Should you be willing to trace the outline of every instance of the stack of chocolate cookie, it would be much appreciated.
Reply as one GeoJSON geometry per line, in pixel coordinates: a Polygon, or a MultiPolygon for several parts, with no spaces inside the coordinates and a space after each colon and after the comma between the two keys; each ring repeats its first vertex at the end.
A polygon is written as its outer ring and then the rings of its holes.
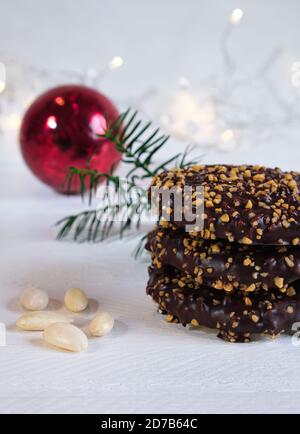
{"type": "MultiPolygon", "coordinates": [[[[177,191],[183,191],[186,186],[196,190],[200,185],[203,189],[203,226],[185,231],[192,221],[186,221],[183,214],[180,220],[175,219],[175,201],[169,203],[167,211],[169,219],[162,219],[162,209],[159,205],[160,219],[156,228],[149,234],[147,247],[151,254],[152,263],[149,269],[147,292],[159,306],[160,311],[168,316],[166,320],[194,326],[205,326],[218,329],[218,336],[231,342],[248,342],[253,334],[265,334],[274,336],[291,331],[294,323],[300,320],[300,174],[257,166],[193,166],[187,169],[175,169],[159,174],[152,182],[153,187],[165,190],[175,187],[177,191]]],[[[192,202],[192,212],[197,214],[196,203],[201,199],[197,199],[192,202]]]]}

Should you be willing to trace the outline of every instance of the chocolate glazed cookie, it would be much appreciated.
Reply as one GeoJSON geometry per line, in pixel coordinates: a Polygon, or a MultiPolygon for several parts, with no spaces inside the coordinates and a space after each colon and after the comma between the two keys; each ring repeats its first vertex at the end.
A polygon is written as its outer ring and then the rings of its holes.
{"type": "MultiPolygon", "coordinates": [[[[256,244],[266,244],[281,245],[285,244],[300,245],[300,198],[299,194],[300,180],[300,174],[296,172],[284,172],[277,168],[273,169],[257,166],[200,165],[182,169],[175,168],[157,175],[152,182],[152,187],[170,190],[176,189],[177,193],[184,195],[184,186],[190,186],[195,189],[201,185],[204,189],[204,198],[197,197],[197,193],[193,192],[192,212],[196,214],[196,208],[203,200],[204,210],[203,220],[204,224],[204,229],[195,227],[194,232],[206,239],[222,239],[247,245],[256,244]]],[[[170,221],[183,228],[194,221],[186,221],[184,214],[181,221],[174,221],[174,200],[171,199],[168,211],[170,221]]],[[[162,213],[162,206],[159,207],[160,218],[162,213]]]]}
{"type": "Polygon", "coordinates": [[[193,277],[198,282],[229,293],[235,290],[241,290],[251,292],[261,289],[266,290],[276,287],[282,292],[289,292],[289,285],[296,280],[300,279],[300,247],[286,246],[263,246],[257,245],[250,246],[222,241],[210,241],[192,237],[186,233],[178,230],[174,228],[166,229],[159,227],[149,234],[147,246],[151,253],[153,266],[159,269],[165,265],[170,265],[193,277]]]}
{"type": "Polygon", "coordinates": [[[230,295],[202,285],[197,285],[194,280],[172,268],[168,267],[160,271],[155,271],[150,266],[149,271],[149,281],[147,287],[147,292],[159,306],[160,311],[167,315],[166,320],[172,322],[179,322],[183,325],[202,326],[218,329],[218,337],[229,342],[250,342],[252,334],[262,334],[274,337],[284,332],[290,332],[292,327],[293,323],[300,321],[300,286],[299,281],[295,283],[295,288],[292,295],[283,294],[276,290],[251,294],[251,298],[246,296],[240,290],[230,295]]]}

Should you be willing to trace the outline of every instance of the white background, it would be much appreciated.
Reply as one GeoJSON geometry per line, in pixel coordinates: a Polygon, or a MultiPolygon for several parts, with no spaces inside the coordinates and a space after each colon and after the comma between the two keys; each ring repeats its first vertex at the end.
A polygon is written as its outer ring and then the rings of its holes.
{"type": "MultiPolygon", "coordinates": [[[[217,340],[214,333],[203,331],[190,331],[180,326],[165,323],[145,294],[147,263],[135,262],[131,256],[136,241],[109,243],[102,245],[78,245],[56,242],[53,223],[63,216],[82,207],[78,199],[59,196],[33,178],[22,162],[18,150],[16,133],[10,131],[0,138],[0,242],[1,250],[0,273],[0,322],[7,324],[7,346],[0,348],[0,412],[278,412],[299,412],[300,382],[299,376],[300,348],[292,346],[290,336],[274,341],[263,340],[246,345],[230,345],[217,340]],[[90,341],[90,349],[84,354],[69,354],[44,347],[39,333],[19,333],[13,325],[21,310],[16,299],[20,292],[28,284],[35,284],[49,291],[52,298],[62,300],[63,292],[70,286],[81,286],[103,308],[111,312],[116,318],[116,327],[110,336],[90,341]]],[[[246,13],[230,46],[245,71],[250,72],[261,63],[276,46],[287,48],[287,58],[300,59],[299,2],[274,0],[228,1],[170,0],[134,1],[58,0],[44,1],[0,0],[0,51],[7,53],[13,58],[49,68],[84,70],[90,67],[100,68],[113,56],[120,55],[126,60],[123,68],[105,79],[102,90],[117,102],[135,99],[151,86],[164,89],[173,88],[179,76],[187,76],[192,82],[220,68],[219,39],[228,16],[234,7],[241,7],[246,13]]],[[[284,142],[277,140],[268,143],[254,144],[247,150],[227,154],[204,152],[203,161],[253,162],[300,170],[298,141],[284,142]]],[[[96,304],[94,300],[85,320],[95,312],[96,304]]]]}

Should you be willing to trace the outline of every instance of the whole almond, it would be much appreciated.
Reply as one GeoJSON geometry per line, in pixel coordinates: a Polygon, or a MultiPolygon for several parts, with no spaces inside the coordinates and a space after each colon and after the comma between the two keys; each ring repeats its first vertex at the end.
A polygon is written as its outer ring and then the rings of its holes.
{"type": "Polygon", "coordinates": [[[73,312],[80,312],[84,310],[85,310],[88,305],[88,299],[85,293],[79,288],[71,288],[66,291],[64,299],[65,305],[67,309],[73,312]]]}
{"type": "Polygon", "coordinates": [[[17,327],[23,330],[30,331],[43,331],[44,329],[52,324],[59,322],[62,323],[71,323],[73,320],[61,314],[53,312],[45,311],[38,311],[34,312],[29,312],[24,314],[18,319],[16,323],[17,327]]]}
{"type": "Polygon", "coordinates": [[[57,323],[51,325],[44,330],[43,337],[46,343],[59,348],[70,351],[75,352],[79,352],[88,349],[88,340],[86,335],[77,327],[71,324],[61,323],[57,323]]]}
{"type": "Polygon", "coordinates": [[[90,332],[92,336],[103,336],[110,332],[112,329],[114,325],[114,320],[112,316],[107,312],[99,312],[91,322],[90,321],[89,328],[89,332],[90,332]]]}
{"type": "Polygon", "coordinates": [[[46,292],[40,289],[33,287],[32,287],[25,289],[22,293],[20,299],[20,301],[23,307],[28,310],[36,311],[45,309],[47,307],[49,300],[49,298],[46,292]]]}

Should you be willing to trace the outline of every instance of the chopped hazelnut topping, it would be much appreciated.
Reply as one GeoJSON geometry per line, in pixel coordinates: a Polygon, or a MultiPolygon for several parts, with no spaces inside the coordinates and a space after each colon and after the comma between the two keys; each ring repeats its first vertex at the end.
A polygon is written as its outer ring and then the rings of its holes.
{"type": "Polygon", "coordinates": [[[191,325],[196,327],[199,326],[199,322],[195,319],[192,319],[191,324],[191,325]]]}
{"type": "Polygon", "coordinates": [[[274,280],[274,282],[275,286],[279,288],[279,289],[283,288],[284,284],[284,279],[282,277],[276,276],[274,280]]]}
{"type": "Polygon", "coordinates": [[[292,268],[296,265],[295,264],[289,257],[285,257],[284,259],[286,263],[288,266],[288,267],[292,268]]]}
{"type": "Polygon", "coordinates": [[[251,259],[248,257],[243,261],[243,265],[246,266],[250,266],[252,263],[251,259]]]}
{"type": "Polygon", "coordinates": [[[241,241],[242,245],[243,244],[251,245],[252,244],[252,240],[251,239],[247,237],[243,237],[241,241]]]}
{"type": "Polygon", "coordinates": [[[230,220],[230,218],[228,214],[223,214],[220,218],[221,221],[225,223],[229,222],[230,220]]]}
{"type": "Polygon", "coordinates": [[[288,287],[286,292],[287,294],[287,296],[291,297],[296,295],[296,290],[292,287],[288,287]]]}

